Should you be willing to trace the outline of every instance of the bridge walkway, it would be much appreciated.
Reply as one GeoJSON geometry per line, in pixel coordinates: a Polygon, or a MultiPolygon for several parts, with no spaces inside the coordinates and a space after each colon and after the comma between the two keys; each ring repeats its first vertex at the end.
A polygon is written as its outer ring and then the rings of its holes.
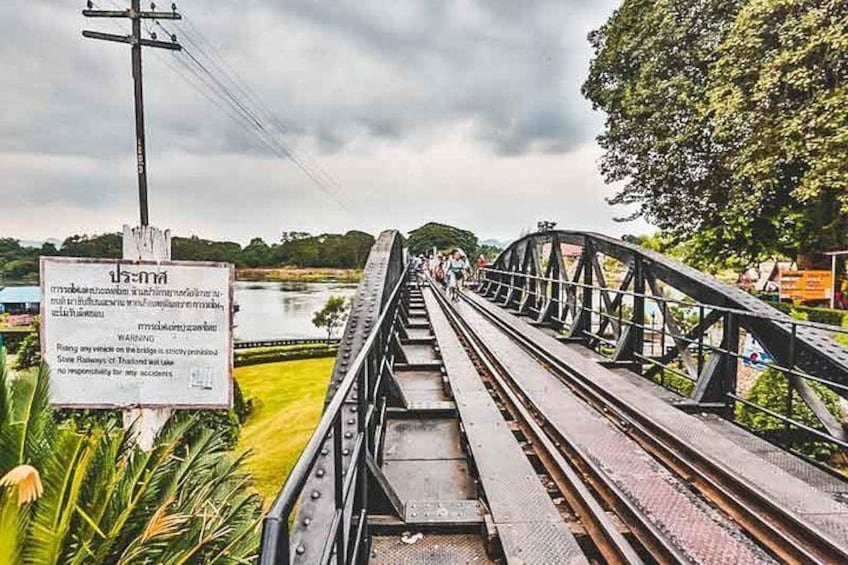
{"type": "Polygon", "coordinates": [[[411,290],[408,320],[392,375],[401,406],[388,409],[385,436],[379,458],[387,489],[396,496],[403,520],[394,520],[385,516],[371,516],[370,524],[374,532],[371,563],[484,563],[496,558],[509,563],[589,563],[548,490],[513,433],[429,291],[411,290]]]}
{"type": "MultiPolygon", "coordinates": [[[[541,328],[473,293],[466,293],[464,302],[457,306],[458,313],[476,330],[514,374],[519,375],[529,395],[533,395],[545,417],[549,417],[566,434],[585,436],[572,438],[582,445],[610,474],[615,475],[616,460],[621,463],[623,444],[610,433],[611,423],[584,416],[576,400],[568,399],[562,379],[556,380],[533,358],[500,330],[505,328],[546,352],[546,363],[559,363],[577,381],[589,383],[618,415],[638,416],[637,424],[653,431],[666,441],[681,447],[687,454],[712,467],[712,477],[726,478],[725,489],[731,482],[786,512],[787,519],[805,523],[818,538],[841,550],[848,548],[848,505],[843,503],[847,491],[845,482],[771,445],[730,423],[708,415],[691,415],[675,407],[664,390],[627,371],[607,367],[599,355],[584,347],[558,338],[552,330],[541,328]],[[501,329],[496,328],[492,320],[498,321],[501,329]]],[[[635,466],[618,476],[618,482],[637,503],[646,503],[633,486],[646,478],[651,462],[640,463],[638,457],[632,455],[626,460],[635,466]]],[[[676,521],[682,519],[669,507],[663,525],[674,529],[676,521]]],[[[666,497],[657,509],[682,495],[671,493],[665,480],[666,497]]],[[[645,494],[649,497],[658,495],[657,489],[665,481],[655,481],[645,494]]],[[[630,429],[643,445],[646,439],[630,429]]],[[[689,476],[696,487],[700,478],[689,476]]],[[[705,556],[696,553],[692,555],[699,561],[705,556]]],[[[745,518],[737,515],[733,518],[743,522],[745,518]]],[[[662,512],[654,516],[662,521],[662,512]]]]}
{"type": "Polygon", "coordinates": [[[408,316],[390,377],[393,385],[393,405],[387,408],[384,439],[378,449],[378,461],[384,482],[383,488],[394,498],[394,512],[369,517],[369,525],[373,533],[370,560],[374,564],[417,563],[489,563],[483,534],[483,509],[464,445],[464,441],[454,403],[450,400],[449,390],[428,315],[419,289],[411,288],[408,316]]]}

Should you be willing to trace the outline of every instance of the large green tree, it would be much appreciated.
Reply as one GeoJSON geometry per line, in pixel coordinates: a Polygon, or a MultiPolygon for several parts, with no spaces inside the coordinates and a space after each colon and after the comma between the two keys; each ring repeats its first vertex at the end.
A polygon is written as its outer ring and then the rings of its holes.
{"type": "Polygon", "coordinates": [[[709,100],[706,113],[714,123],[714,137],[725,149],[725,163],[732,175],[734,190],[728,208],[736,215],[757,214],[765,206],[779,210],[777,242],[783,252],[820,251],[846,242],[846,213],[848,209],[848,4],[843,0],[751,0],[742,7],[732,27],[717,51],[718,57],[709,74],[709,100]]]}
{"type": "Polygon", "coordinates": [[[474,233],[451,226],[434,222],[430,222],[417,229],[410,231],[407,243],[411,255],[426,254],[434,248],[441,251],[457,247],[461,248],[471,257],[475,256],[478,246],[478,238],[474,233]]]}
{"type": "Polygon", "coordinates": [[[827,127],[845,130],[844,112],[825,110],[832,103],[845,72],[845,17],[833,10],[839,2],[788,0],[625,0],[606,24],[589,36],[596,55],[583,90],[594,106],[607,114],[606,128],[598,140],[605,151],[600,168],[609,182],[624,183],[611,203],[635,206],[634,216],[643,216],[677,241],[689,240],[690,259],[721,259],[738,256],[754,259],[776,253],[793,254],[840,243],[837,238],[820,237],[825,227],[841,224],[835,178],[847,179],[832,166],[810,192],[801,181],[811,161],[825,153],[820,144],[829,147],[827,127]],[[795,140],[794,147],[818,148],[816,153],[797,150],[786,160],[788,142],[771,139],[772,134],[795,140]],[[795,81],[805,84],[808,92],[799,98],[784,88],[795,81]],[[829,197],[817,200],[811,194],[829,197]]]}

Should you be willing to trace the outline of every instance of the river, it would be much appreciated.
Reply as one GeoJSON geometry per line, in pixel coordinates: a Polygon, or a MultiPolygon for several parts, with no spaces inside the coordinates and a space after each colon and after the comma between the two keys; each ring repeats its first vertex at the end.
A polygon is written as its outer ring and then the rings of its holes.
{"type": "Polygon", "coordinates": [[[238,281],[235,285],[235,300],[239,308],[235,318],[235,340],[240,341],[251,341],[267,339],[306,338],[326,337],[324,330],[316,328],[312,323],[314,312],[322,307],[331,295],[349,297],[354,296],[357,284],[328,282],[324,283],[303,283],[259,282],[238,281]]]}

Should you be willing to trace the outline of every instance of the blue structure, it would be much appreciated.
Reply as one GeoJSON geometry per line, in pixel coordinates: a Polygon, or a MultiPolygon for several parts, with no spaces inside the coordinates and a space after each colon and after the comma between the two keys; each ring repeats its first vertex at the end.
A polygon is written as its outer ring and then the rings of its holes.
{"type": "Polygon", "coordinates": [[[0,290],[0,313],[21,314],[37,314],[40,312],[41,292],[40,287],[36,286],[23,286],[19,287],[7,287],[0,290]]]}

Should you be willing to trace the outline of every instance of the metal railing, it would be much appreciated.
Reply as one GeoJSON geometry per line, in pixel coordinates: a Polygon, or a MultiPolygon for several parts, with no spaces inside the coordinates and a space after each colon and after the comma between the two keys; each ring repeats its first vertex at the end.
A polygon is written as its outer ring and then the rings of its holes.
{"type": "MultiPolygon", "coordinates": [[[[725,373],[718,381],[725,415],[735,420],[735,406],[759,412],[780,423],[785,441],[782,446],[789,449],[790,431],[846,449],[848,445],[840,422],[828,420],[824,403],[817,407],[809,406],[820,423],[810,425],[793,417],[793,402],[816,402],[795,389],[810,380],[844,397],[848,397],[848,384],[834,380],[820,370],[811,370],[812,363],[805,359],[806,370],[802,368],[800,335],[816,331],[844,335],[848,334],[847,328],[795,319],[787,315],[771,315],[686,299],[681,299],[533,274],[491,267],[485,269],[482,292],[490,298],[499,298],[536,315],[549,308],[548,302],[554,301],[556,315],[549,316],[549,321],[566,334],[583,341],[606,357],[622,354],[622,335],[637,330],[642,336],[630,344],[629,359],[639,366],[637,370],[659,384],[685,395],[703,378],[710,356],[717,355],[722,364],[713,369],[725,373]],[[781,372],[788,384],[782,410],[764,406],[743,397],[737,392],[736,372],[740,361],[781,372]],[[746,330],[759,323],[773,324],[785,331],[788,354],[782,362],[775,356],[765,364],[762,359],[755,359],[739,350],[739,329],[745,330],[756,340],[756,331],[746,330]],[[705,339],[710,328],[720,327],[719,340],[705,339]],[[645,304],[655,304],[650,325],[647,321],[645,304]],[[659,356],[652,352],[646,354],[646,345],[653,347],[659,340],[659,356]],[[668,327],[667,320],[676,318],[685,318],[675,324],[676,332],[668,327]],[[687,386],[668,386],[667,375],[679,384],[689,382],[687,386]],[[684,363],[683,356],[691,358],[690,367],[684,363]],[[655,324],[656,316],[661,319],[659,329],[655,324]],[[586,293],[593,295],[589,300],[583,300],[586,293]]],[[[780,438],[769,437],[770,442],[781,443],[780,438]]],[[[840,348],[834,342],[823,347],[840,348]]]]}
{"type": "MultiPolygon", "coordinates": [[[[323,547],[320,563],[358,563],[366,560],[369,546],[367,520],[368,503],[367,490],[367,474],[368,457],[373,455],[375,448],[375,435],[378,395],[383,377],[390,368],[392,341],[402,320],[404,310],[406,275],[404,271],[393,289],[383,310],[325,410],[314,432],[264,519],[260,563],[265,564],[289,564],[292,559],[291,551],[290,518],[310,476],[317,473],[321,477],[326,469],[320,462],[333,450],[333,490],[335,510],[331,526],[323,547]],[[343,407],[348,400],[355,400],[357,404],[351,408],[356,414],[357,423],[354,447],[348,452],[342,448],[343,407]],[[351,516],[346,520],[346,508],[352,508],[351,516]]],[[[316,491],[308,494],[313,497],[321,495],[316,491]]],[[[293,552],[299,553],[304,549],[296,547],[293,552]]]]}

